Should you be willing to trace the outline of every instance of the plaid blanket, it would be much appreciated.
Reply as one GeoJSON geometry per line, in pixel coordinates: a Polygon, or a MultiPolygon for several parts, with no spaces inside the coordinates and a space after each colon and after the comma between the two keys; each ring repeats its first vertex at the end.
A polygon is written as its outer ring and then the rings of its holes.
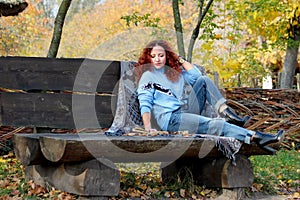
{"type": "MultiPolygon", "coordinates": [[[[121,68],[118,92],[118,95],[116,111],[113,122],[111,126],[105,133],[108,136],[120,136],[124,134],[132,132],[134,128],[143,126],[142,118],[140,113],[139,104],[136,91],[137,87],[135,83],[135,77],[133,72],[134,66],[134,62],[129,62],[121,61],[121,68]]],[[[222,137],[210,135],[200,134],[191,134],[193,138],[200,137],[208,140],[209,141],[214,141],[219,150],[228,158],[232,160],[233,164],[235,164],[235,155],[239,150],[242,144],[242,143],[234,138],[226,137],[222,137]]],[[[206,106],[206,110],[204,111],[204,115],[210,117],[216,116],[214,112],[211,110],[211,106],[206,106]]],[[[202,149],[200,150],[204,152],[199,152],[199,158],[205,157],[205,152],[212,149],[205,149],[205,141],[202,149]]],[[[188,95],[191,90],[191,86],[186,86],[184,94],[188,95]]],[[[180,135],[176,136],[177,135],[168,135],[168,137],[180,137],[180,135]]],[[[203,68],[199,67],[203,74],[204,74],[203,68]]]]}

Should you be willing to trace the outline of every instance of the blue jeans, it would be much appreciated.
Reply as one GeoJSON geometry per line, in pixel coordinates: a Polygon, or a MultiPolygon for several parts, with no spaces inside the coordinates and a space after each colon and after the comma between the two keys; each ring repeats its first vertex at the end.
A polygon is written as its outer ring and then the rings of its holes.
{"type": "Polygon", "coordinates": [[[179,109],[173,112],[171,116],[167,130],[171,132],[182,131],[186,130],[190,133],[203,134],[207,134],[219,136],[232,137],[240,141],[245,143],[250,144],[250,139],[254,132],[240,127],[226,122],[223,118],[210,118],[200,115],[203,109],[206,101],[208,101],[215,109],[219,109],[220,105],[226,101],[222,96],[219,91],[216,87],[208,77],[203,76],[198,79],[194,85],[192,95],[189,99],[188,106],[188,110],[179,109]]]}
{"type": "Polygon", "coordinates": [[[225,103],[227,101],[226,100],[222,95],[218,89],[210,78],[206,76],[200,76],[194,84],[193,89],[189,96],[187,109],[185,109],[185,111],[190,113],[201,114],[205,105],[206,102],[211,105],[212,105],[215,110],[218,111],[221,105],[225,103]]]}

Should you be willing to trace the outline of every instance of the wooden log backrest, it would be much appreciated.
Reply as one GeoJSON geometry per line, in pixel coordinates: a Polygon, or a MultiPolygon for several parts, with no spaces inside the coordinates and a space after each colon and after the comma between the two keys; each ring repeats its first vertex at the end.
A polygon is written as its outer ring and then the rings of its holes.
{"type": "Polygon", "coordinates": [[[0,104],[1,108],[0,112],[0,125],[35,127],[64,128],[68,129],[79,128],[100,128],[109,127],[113,121],[114,111],[114,106],[117,100],[116,91],[120,74],[120,62],[116,61],[111,61],[87,59],[68,59],[64,58],[56,59],[52,58],[20,57],[0,57],[0,104]],[[97,123],[87,120],[92,115],[86,107],[89,103],[94,103],[91,108],[95,108],[97,123]],[[83,119],[85,123],[80,123],[80,127],[75,126],[74,119],[74,109],[83,119]],[[76,105],[74,105],[74,97],[76,101],[76,105]]]}

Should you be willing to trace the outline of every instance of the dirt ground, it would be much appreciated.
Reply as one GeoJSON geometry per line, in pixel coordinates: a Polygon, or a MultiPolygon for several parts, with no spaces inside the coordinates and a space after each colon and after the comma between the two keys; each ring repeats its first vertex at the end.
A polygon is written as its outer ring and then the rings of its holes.
{"type": "Polygon", "coordinates": [[[248,197],[243,200],[287,200],[291,199],[291,200],[293,199],[288,197],[290,196],[282,195],[270,195],[262,193],[257,193],[253,194],[249,197],[248,197]]]}
{"type": "Polygon", "coordinates": [[[248,196],[245,194],[240,193],[235,191],[229,190],[223,190],[223,193],[216,198],[210,198],[208,199],[217,200],[233,200],[239,198],[242,200],[297,200],[291,196],[285,195],[274,195],[266,194],[261,192],[257,192],[249,194],[247,194],[251,196],[248,196]],[[242,195],[239,197],[237,197],[237,195],[242,195]],[[243,196],[245,197],[242,197],[243,196]]]}

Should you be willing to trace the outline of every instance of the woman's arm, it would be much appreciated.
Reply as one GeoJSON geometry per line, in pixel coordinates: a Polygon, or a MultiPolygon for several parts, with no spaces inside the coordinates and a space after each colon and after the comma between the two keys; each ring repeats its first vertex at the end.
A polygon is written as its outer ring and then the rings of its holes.
{"type": "Polygon", "coordinates": [[[149,133],[157,131],[156,129],[152,129],[151,122],[151,114],[149,112],[145,112],[142,116],[143,123],[144,125],[144,129],[149,132],[151,132],[149,133]]]}
{"type": "Polygon", "coordinates": [[[144,124],[144,128],[147,132],[148,131],[151,129],[151,116],[149,112],[145,112],[142,116],[143,124],[144,124]]]}
{"type": "Polygon", "coordinates": [[[202,76],[202,74],[201,72],[196,66],[180,57],[179,58],[179,62],[184,69],[183,74],[185,79],[189,84],[193,85],[198,78],[200,77],[198,76],[202,76]]]}
{"type": "Polygon", "coordinates": [[[190,70],[190,69],[194,68],[194,64],[193,66],[192,64],[181,57],[179,55],[179,62],[186,71],[190,70]]]}

